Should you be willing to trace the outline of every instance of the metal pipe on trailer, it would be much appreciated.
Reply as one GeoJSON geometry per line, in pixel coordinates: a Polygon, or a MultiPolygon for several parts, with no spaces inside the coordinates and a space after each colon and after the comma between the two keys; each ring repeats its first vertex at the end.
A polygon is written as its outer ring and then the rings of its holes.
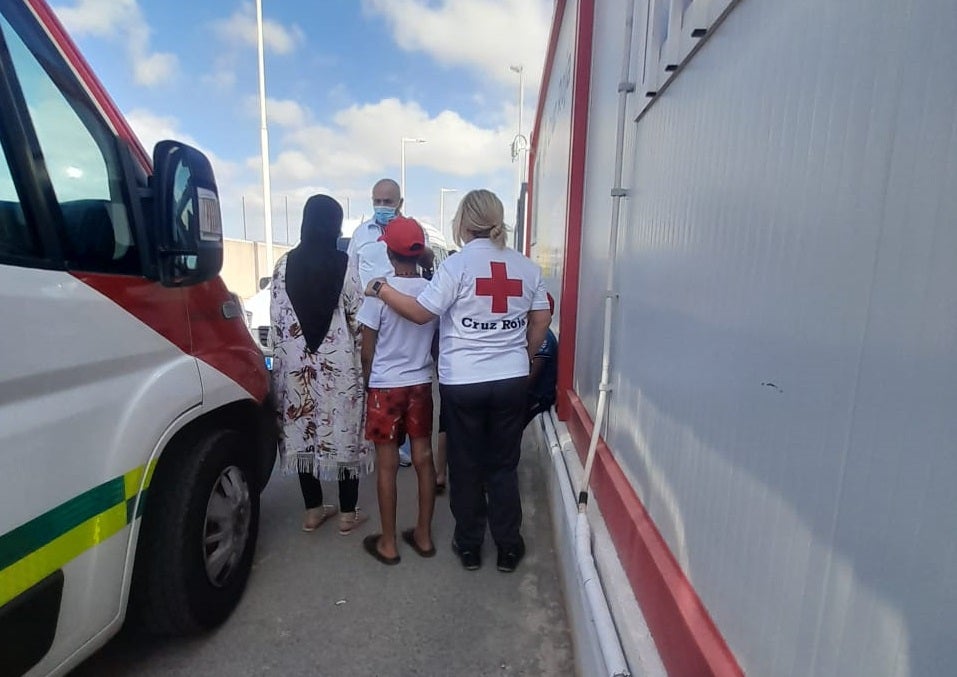
{"type": "Polygon", "coordinates": [[[561,504],[560,508],[563,520],[573,527],[574,539],[573,559],[577,585],[586,614],[594,629],[598,652],[597,656],[604,670],[600,673],[609,677],[628,677],[632,674],[629,669],[592,554],[592,539],[587,514],[576,510],[574,489],[555,426],[550,413],[546,412],[541,416],[551,469],[558,483],[561,504]]]}
{"type": "Polygon", "coordinates": [[[625,24],[625,48],[618,90],[618,107],[614,177],[611,195],[613,202],[609,238],[608,261],[604,309],[601,380],[599,384],[599,394],[594,425],[589,444],[584,471],[578,495],[578,510],[584,514],[588,500],[588,487],[608,402],[608,394],[612,389],[610,382],[611,342],[613,319],[613,304],[619,298],[615,286],[618,235],[622,199],[628,194],[621,186],[624,146],[624,132],[627,113],[628,96],[635,91],[635,83],[630,80],[630,68],[636,0],[631,0],[625,24]]]}

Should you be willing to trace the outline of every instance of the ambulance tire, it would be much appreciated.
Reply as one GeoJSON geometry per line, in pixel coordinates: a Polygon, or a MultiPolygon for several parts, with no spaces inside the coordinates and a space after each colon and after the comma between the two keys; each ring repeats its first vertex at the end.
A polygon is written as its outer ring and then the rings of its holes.
{"type": "Polygon", "coordinates": [[[244,439],[236,430],[211,430],[191,437],[159,468],[151,486],[139,539],[139,551],[135,565],[132,611],[139,627],[152,634],[167,635],[193,634],[219,625],[231,614],[242,596],[251,568],[258,534],[259,514],[259,493],[255,474],[258,470],[244,451],[244,439]],[[214,509],[219,513],[231,501],[245,504],[236,509],[239,518],[232,520],[232,563],[223,569],[214,566],[213,571],[223,577],[217,580],[209,572],[210,555],[208,541],[216,539],[214,509]],[[224,497],[223,486],[241,498],[224,497]]]}

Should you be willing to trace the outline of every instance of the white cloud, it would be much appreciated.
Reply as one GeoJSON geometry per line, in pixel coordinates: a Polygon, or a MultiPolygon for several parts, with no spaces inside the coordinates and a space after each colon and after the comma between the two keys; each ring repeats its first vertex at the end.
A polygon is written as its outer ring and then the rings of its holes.
{"type": "Polygon", "coordinates": [[[176,118],[160,115],[148,110],[140,108],[131,110],[124,115],[126,119],[146,150],[150,155],[156,143],[162,140],[173,139],[192,146],[203,152],[211,162],[220,192],[222,202],[236,195],[235,184],[242,179],[243,169],[238,163],[228,161],[206,148],[192,136],[179,129],[179,122],[176,118]]]}
{"type": "Polygon", "coordinates": [[[215,60],[211,71],[202,77],[202,82],[215,88],[221,91],[225,91],[231,89],[236,83],[238,79],[237,70],[237,65],[238,55],[234,52],[223,52],[218,55],[215,60]]]}
{"type": "MultiPolygon", "coordinates": [[[[214,29],[218,36],[225,41],[233,44],[238,43],[254,47],[258,45],[258,34],[256,16],[254,5],[250,3],[246,3],[230,17],[214,23],[214,29]]],[[[294,25],[288,28],[279,23],[265,17],[263,17],[263,36],[264,48],[277,54],[288,54],[295,50],[304,40],[304,34],[300,28],[294,25]]]]}
{"type": "Polygon", "coordinates": [[[78,0],[74,5],[54,7],[55,12],[73,36],[89,35],[112,40],[123,45],[131,62],[134,82],[143,86],[150,87],[166,83],[172,79],[178,67],[177,57],[170,53],[150,51],[150,29],[136,0],[78,0]]]}
{"type": "Polygon", "coordinates": [[[507,69],[510,64],[522,64],[525,70],[526,85],[532,90],[537,89],[542,74],[553,3],[548,0],[445,0],[438,5],[428,0],[363,0],[364,10],[383,16],[392,28],[393,38],[402,49],[427,53],[443,64],[470,67],[500,82],[514,82],[518,77],[507,69]]]}
{"type": "MultiPolygon", "coordinates": [[[[287,100],[267,98],[266,106],[267,112],[267,122],[271,125],[286,128],[298,128],[307,125],[309,114],[305,108],[294,100],[287,100]]],[[[260,113],[258,96],[250,96],[245,99],[245,106],[251,116],[259,117],[260,113]]]]}
{"type": "Polygon", "coordinates": [[[168,139],[176,139],[185,143],[198,147],[197,141],[189,135],[182,132],[177,129],[178,122],[174,117],[162,116],[145,109],[133,109],[125,114],[126,119],[146,149],[149,153],[158,141],[168,139]]]}
{"type": "Polygon", "coordinates": [[[160,84],[171,79],[176,70],[177,62],[176,57],[170,54],[162,53],[153,53],[134,61],[134,78],[137,83],[148,87],[160,84]]]}
{"type": "Polygon", "coordinates": [[[507,147],[513,133],[508,129],[485,129],[467,121],[454,111],[444,111],[433,117],[415,103],[407,103],[391,98],[372,104],[352,106],[336,113],[331,126],[308,125],[293,129],[282,137],[281,144],[286,150],[277,155],[273,167],[273,177],[278,182],[296,182],[319,179],[343,181],[399,168],[402,137],[418,137],[427,139],[425,144],[406,145],[406,167],[426,167],[452,176],[467,177],[502,170],[508,166],[507,147]]]}

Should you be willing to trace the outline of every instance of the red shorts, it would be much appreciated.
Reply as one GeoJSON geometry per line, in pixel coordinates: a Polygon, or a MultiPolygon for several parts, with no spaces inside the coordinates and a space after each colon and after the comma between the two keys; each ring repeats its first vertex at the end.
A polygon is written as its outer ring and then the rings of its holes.
{"type": "Polygon", "coordinates": [[[432,384],[427,383],[417,385],[392,388],[370,388],[367,394],[366,438],[374,443],[384,443],[396,441],[406,434],[411,438],[430,437],[432,433],[433,411],[432,384]]]}

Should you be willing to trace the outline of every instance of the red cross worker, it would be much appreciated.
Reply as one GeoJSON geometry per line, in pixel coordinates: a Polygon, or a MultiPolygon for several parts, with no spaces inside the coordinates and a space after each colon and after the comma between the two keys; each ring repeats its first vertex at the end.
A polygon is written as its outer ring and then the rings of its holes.
{"type": "Polygon", "coordinates": [[[454,238],[462,251],[441,263],[428,286],[415,298],[401,293],[381,278],[368,283],[366,295],[376,296],[405,318],[421,324],[440,318],[439,383],[448,440],[451,507],[456,524],[452,544],[466,570],[481,567],[484,534],[487,525],[497,548],[496,568],[504,572],[514,571],[526,550],[521,534],[522,513],[517,474],[526,409],[530,360],[545,339],[552,316],[540,266],[506,245],[503,203],[488,190],[473,190],[462,199],[453,221],[454,238]]]}

